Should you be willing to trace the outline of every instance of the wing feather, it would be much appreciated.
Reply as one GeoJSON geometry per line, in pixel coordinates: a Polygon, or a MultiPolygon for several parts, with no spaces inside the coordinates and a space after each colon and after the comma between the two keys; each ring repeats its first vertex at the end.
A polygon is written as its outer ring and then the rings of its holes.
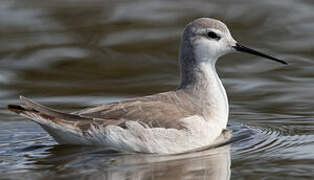
{"type": "Polygon", "coordinates": [[[92,108],[87,109],[74,113],[85,117],[90,117],[103,119],[120,120],[130,120],[139,121],[148,125],[152,127],[160,127],[181,129],[182,127],[179,121],[180,119],[197,114],[198,113],[197,109],[193,109],[189,108],[194,106],[188,106],[189,101],[184,96],[184,94],[174,91],[169,92],[157,94],[150,96],[146,96],[113,103],[107,104],[92,108]]]}

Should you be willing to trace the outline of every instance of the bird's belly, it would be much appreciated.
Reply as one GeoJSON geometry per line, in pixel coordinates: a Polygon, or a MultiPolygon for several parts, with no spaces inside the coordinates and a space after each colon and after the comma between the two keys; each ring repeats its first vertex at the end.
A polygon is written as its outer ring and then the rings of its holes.
{"type": "Polygon", "coordinates": [[[89,130],[87,142],[94,144],[107,146],[119,150],[148,153],[169,154],[181,153],[213,144],[217,138],[221,133],[223,129],[217,125],[204,120],[204,118],[197,116],[193,116],[180,120],[180,122],[185,128],[180,130],[168,128],[151,128],[135,121],[130,121],[126,122],[126,128],[122,128],[118,126],[111,125],[101,129],[94,127],[89,130]]]}

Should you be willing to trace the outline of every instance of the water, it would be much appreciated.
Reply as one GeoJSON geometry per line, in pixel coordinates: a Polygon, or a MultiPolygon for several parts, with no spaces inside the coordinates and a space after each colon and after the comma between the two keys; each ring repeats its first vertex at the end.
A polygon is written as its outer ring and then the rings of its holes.
{"type": "Polygon", "coordinates": [[[162,1],[151,0],[139,1],[77,1],[1,0],[0,5],[0,166],[1,179],[200,179],[313,179],[314,147],[314,101],[313,96],[314,80],[313,61],[314,3],[310,1],[294,0],[259,1],[239,0],[230,2],[226,1],[162,1]],[[205,16],[223,20],[229,27],[235,39],[242,43],[283,58],[290,63],[288,67],[256,57],[243,54],[227,55],[218,62],[217,68],[227,90],[230,101],[230,111],[229,126],[236,141],[229,145],[202,152],[179,156],[132,155],[113,152],[102,148],[60,146],[36,124],[7,111],[5,106],[9,103],[18,103],[18,96],[23,95],[49,106],[68,112],[104,103],[171,90],[178,84],[178,75],[177,54],[180,34],[185,24],[195,18],[205,16]]]}

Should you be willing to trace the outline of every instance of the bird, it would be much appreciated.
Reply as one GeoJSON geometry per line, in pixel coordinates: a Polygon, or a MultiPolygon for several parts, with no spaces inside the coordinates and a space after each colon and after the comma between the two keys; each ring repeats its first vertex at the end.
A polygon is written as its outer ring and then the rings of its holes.
{"type": "Polygon", "coordinates": [[[49,108],[20,95],[21,104],[9,104],[8,109],[37,123],[45,130],[60,144],[92,145],[108,147],[119,151],[156,154],[175,154],[189,151],[213,144],[227,128],[229,109],[228,98],[224,87],[216,71],[216,62],[223,55],[235,52],[245,52],[284,64],[288,64],[283,60],[279,59],[243,45],[234,40],[227,26],[221,21],[210,18],[199,18],[192,21],[185,26],[182,34],[179,51],[180,81],[176,89],[151,95],[127,99],[122,101],[109,103],[69,113],[49,108]]]}

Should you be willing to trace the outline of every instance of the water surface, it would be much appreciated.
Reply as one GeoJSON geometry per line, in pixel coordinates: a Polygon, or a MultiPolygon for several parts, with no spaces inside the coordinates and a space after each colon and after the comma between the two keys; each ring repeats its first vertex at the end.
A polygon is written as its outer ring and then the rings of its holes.
{"type": "Polygon", "coordinates": [[[314,81],[313,61],[314,53],[314,2],[298,0],[254,1],[245,0],[227,1],[154,1],[103,1],[97,0],[87,1],[79,0],[75,1],[3,0],[0,4],[0,165],[0,179],[165,179],[313,179],[314,150],[314,101],[313,97],[314,81]],[[256,57],[243,54],[227,55],[218,62],[217,67],[228,94],[230,102],[230,117],[228,126],[236,140],[231,144],[207,151],[181,156],[128,155],[100,148],[64,146],[57,145],[53,139],[36,124],[7,111],[5,106],[9,103],[18,103],[18,96],[23,95],[51,107],[68,112],[104,103],[176,89],[179,80],[177,59],[179,39],[185,24],[198,17],[212,17],[224,21],[229,27],[234,37],[238,41],[282,58],[289,62],[289,66],[285,66],[256,57]]]}

